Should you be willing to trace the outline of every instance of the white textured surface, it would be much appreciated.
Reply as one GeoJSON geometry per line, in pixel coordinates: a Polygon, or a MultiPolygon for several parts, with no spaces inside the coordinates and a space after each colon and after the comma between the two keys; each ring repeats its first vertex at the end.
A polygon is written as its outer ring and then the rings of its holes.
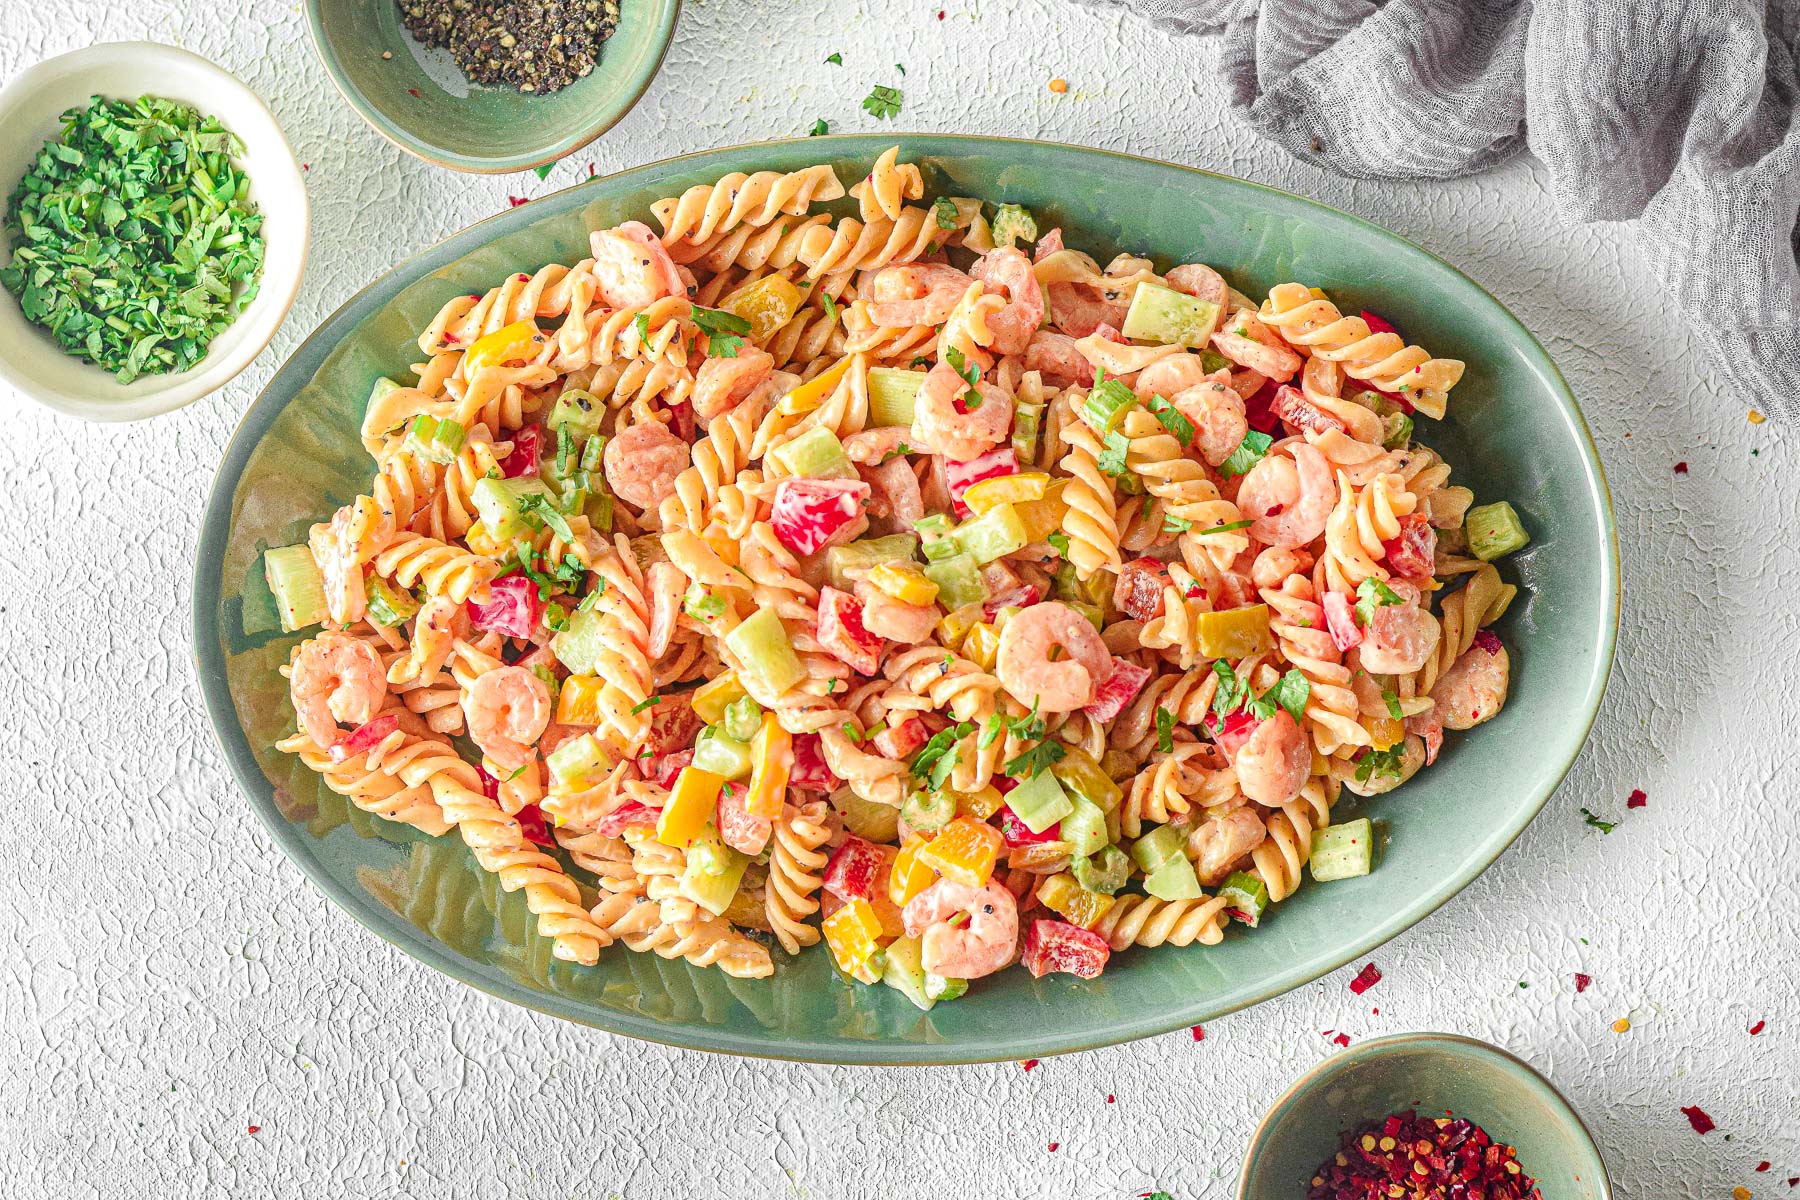
{"type": "Polygon", "coordinates": [[[1623,1197],[1783,1195],[1800,1168],[1800,898],[1794,693],[1796,474],[1782,431],[1750,425],[1737,398],[1718,394],[1624,231],[1553,228],[1540,178],[1528,163],[1449,185],[1351,183],[1290,160],[1231,121],[1206,43],[1171,40],[1139,23],[1048,0],[937,9],[931,5],[690,2],[664,71],[633,115],[549,179],[459,177],[409,159],[370,132],[329,88],[293,0],[7,1],[0,29],[0,75],[93,40],[143,37],[186,45],[224,64],[268,98],[309,170],[316,233],[309,274],[286,328],[250,371],[222,393],[170,417],[120,429],[64,421],[1,391],[11,536],[0,560],[0,1014],[0,1195],[744,1197],[820,1200],[867,1196],[1226,1197],[1253,1124],[1288,1081],[1334,1049],[1322,1033],[1450,1029],[1502,1042],[1546,1069],[1591,1121],[1623,1197]],[[1387,978],[1360,1000],[1345,989],[1352,969],[1210,1027],[1199,1045],[1186,1034],[1020,1067],[851,1070],[738,1061],[621,1040],[509,1007],[442,979],[354,925],[289,866],[246,813],[209,732],[189,665],[188,582],[199,514],[218,454],[255,392],[305,333],[384,266],[523,196],[670,154],[804,131],[821,115],[845,132],[876,127],[857,103],[874,82],[905,84],[904,128],[1044,137],[1136,152],[1226,171],[1324,199],[1412,237],[1470,272],[1538,332],[1571,380],[1602,449],[1617,505],[1627,587],[1620,655],[1600,724],[1568,783],[1502,862],[1438,914],[1374,955],[1387,978]],[[1698,1104],[1720,1125],[1699,1139],[1677,1108],[1698,1104]],[[1582,824],[1582,805],[1623,823],[1608,837],[1582,824]],[[1631,787],[1648,791],[1648,808],[1624,813],[1631,787]]]}

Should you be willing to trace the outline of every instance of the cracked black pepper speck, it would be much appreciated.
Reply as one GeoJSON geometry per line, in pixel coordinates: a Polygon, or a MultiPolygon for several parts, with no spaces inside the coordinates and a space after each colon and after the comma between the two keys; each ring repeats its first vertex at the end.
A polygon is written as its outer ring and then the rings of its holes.
{"type": "Polygon", "coordinates": [[[446,48],[473,83],[509,85],[525,93],[551,93],[590,73],[598,61],[602,44],[617,27],[620,0],[397,0],[405,27],[424,43],[446,48]]]}

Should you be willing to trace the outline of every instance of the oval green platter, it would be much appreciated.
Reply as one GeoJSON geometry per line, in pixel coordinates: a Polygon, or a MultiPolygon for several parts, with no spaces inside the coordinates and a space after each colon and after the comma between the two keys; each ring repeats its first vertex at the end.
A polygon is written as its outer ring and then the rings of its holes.
{"type": "Polygon", "coordinates": [[[501,998],[606,1030],[682,1046],[767,1057],[861,1064],[960,1062],[1026,1058],[1113,1044],[1194,1024],[1278,995],[1362,955],[1432,912],[1495,860],[1540,809],[1576,758],[1597,711],[1613,655],[1620,595],[1614,526],[1600,464],[1577,406],[1547,353],[1495,299],[1439,258],[1356,217],[1253,183],[1123,155],[1045,143],[932,135],[827,137],[707,151],[588,182],[483,221],[394,268],[345,304],[294,353],[248,412],[227,450],[208,504],[197,554],[193,612],[198,676],[228,763],[278,846],[355,919],[434,968],[501,998]],[[647,216],[651,201],[732,171],[789,170],[830,159],[848,184],[892,143],[924,168],[929,192],[1022,203],[1103,259],[1126,247],[1168,263],[1205,260],[1250,294],[1291,277],[1328,289],[1347,309],[1374,308],[1435,353],[1468,360],[1445,421],[1423,432],[1481,499],[1510,498],[1534,540],[1502,567],[1524,590],[1498,628],[1514,652],[1513,695],[1498,718],[1468,735],[1452,735],[1438,763],[1402,789],[1366,803],[1345,792],[1344,815],[1372,815],[1382,834],[1377,869],[1367,878],[1304,887],[1253,931],[1234,926],[1221,945],[1119,953],[1097,981],[1010,971],[982,982],[965,998],[922,1014],[898,992],[843,982],[818,947],[781,962],[771,980],[740,980],[612,946],[591,969],[553,960],[547,940],[532,935],[522,896],[503,894],[455,838],[430,839],[355,810],[272,745],[293,726],[278,668],[297,638],[279,633],[260,567],[263,549],[304,540],[307,528],[366,487],[373,468],[357,437],[363,404],[376,377],[399,374],[420,357],[414,339],[447,298],[484,289],[509,273],[584,257],[588,230],[647,216]]]}

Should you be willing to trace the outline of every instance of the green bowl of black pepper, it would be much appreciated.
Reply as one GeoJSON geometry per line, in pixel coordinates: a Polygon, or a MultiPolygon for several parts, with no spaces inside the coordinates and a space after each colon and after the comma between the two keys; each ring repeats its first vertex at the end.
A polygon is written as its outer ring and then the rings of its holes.
{"type": "Polygon", "coordinates": [[[456,170],[484,173],[511,172],[549,164],[577,150],[616,124],[639,99],[660,67],[675,26],[680,0],[305,0],[309,26],[326,69],[351,106],[381,135],[423,160],[456,170]]]}

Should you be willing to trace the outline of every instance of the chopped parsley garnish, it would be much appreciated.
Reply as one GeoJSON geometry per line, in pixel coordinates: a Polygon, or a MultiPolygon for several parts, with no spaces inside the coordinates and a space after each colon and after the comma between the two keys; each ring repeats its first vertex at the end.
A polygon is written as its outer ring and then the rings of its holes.
{"type": "Polygon", "coordinates": [[[1164,397],[1152,395],[1147,406],[1150,412],[1158,419],[1159,423],[1185,447],[1193,441],[1195,434],[1195,425],[1164,397]]]}
{"type": "MultiPolygon", "coordinates": [[[[1290,669],[1253,704],[1258,705],[1273,704],[1285,709],[1297,723],[1303,719],[1306,703],[1310,695],[1310,681],[1297,669],[1290,669]]],[[[1272,706],[1266,714],[1260,714],[1265,719],[1273,714],[1272,706]]]]}
{"type": "Polygon", "coordinates": [[[662,697],[659,696],[652,696],[635,705],[629,710],[633,716],[661,703],[662,697]]]}
{"type": "Polygon", "coordinates": [[[1359,624],[1366,626],[1371,622],[1376,608],[1404,604],[1403,599],[1383,582],[1369,577],[1359,584],[1356,593],[1359,598],[1354,609],[1359,624]]]}
{"type": "Polygon", "coordinates": [[[1247,687],[1228,664],[1221,660],[1213,663],[1213,671],[1219,680],[1211,706],[1212,712],[1222,719],[1243,705],[1248,693],[1247,687]]]}
{"type": "Polygon", "coordinates": [[[904,65],[896,63],[895,66],[897,71],[903,76],[907,73],[904,65]]]}
{"type": "Polygon", "coordinates": [[[1610,834],[1617,826],[1619,822],[1603,820],[1587,808],[1583,807],[1579,810],[1583,815],[1585,824],[1599,830],[1604,834],[1610,834]]]}
{"type": "Polygon", "coordinates": [[[1048,534],[1045,539],[1047,543],[1060,557],[1067,559],[1070,545],[1068,535],[1059,530],[1048,534]]]}
{"type": "Polygon", "coordinates": [[[816,120],[808,135],[810,137],[823,136],[829,133],[829,127],[827,122],[822,118],[816,120]]]}
{"type": "Polygon", "coordinates": [[[878,84],[862,102],[862,108],[878,119],[889,119],[898,115],[902,110],[903,96],[901,89],[878,84]]]}
{"type": "Polygon", "coordinates": [[[540,180],[546,179],[556,165],[554,161],[534,168],[534,172],[540,180]]]}
{"type": "Polygon", "coordinates": [[[1097,465],[1100,470],[1112,476],[1123,476],[1129,473],[1127,461],[1130,442],[1125,435],[1115,430],[1105,435],[1101,451],[1097,459],[1097,465]]]}
{"type": "Polygon", "coordinates": [[[547,493],[524,493],[517,498],[517,509],[526,522],[539,528],[548,527],[564,543],[574,543],[575,535],[565,516],[558,508],[554,500],[547,493]]]}
{"type": "Polygon", "coordinates": [[[633,324],[641,344],[647,344],[650,338],[649,322],[648,313],[639,312],[633,320],[633,324]]]}
{"type": "Polygon", "coordinates": [[[1226,478],[1246,475],[1264,456],[1274,441],[1271,435],[1255,430],[1250,430],[1236,449],[1218,468],[1220,474],[1226,478]]]}
{"type": "Polygon", "coordinates": [[[567,629],[569,620],[567,611],[559,604],[552,603],[546,605],[543,611],[542,618],[544,625],[549,629],[555,632],[561,632],[567,629]]]}
{"type": "Polygon", "coordinates": [[[829,322],[837,322],[839,307],[830,294],[821,292],[820,297],[821,305],[829,322]]]}
{"type": "Polygon", "coordinates": [[[842,733],[854,743],[861,744],[864,740],[865,735],[859,730],[853,722],[845,721],[841,726],[842,733]]]}
{"type": "Polygon", "coordinates": [[[1157,750],[1164,753],[1171,753],[1174,747],[1172,735],[1175,722],[1175,713],[1159,706],[1155,710],[1155,718],[1157,734],[1157,750]]]}
{"type": "Polygon", "coordinates": [[[958,348],[952,346],[946,351],[945,360],[970,387],[965,392],[963,398],[967,411],[975,411],[982,402],[982,398],[975,386],[979,380],[980,370],[976,364],[969,362],[958,348]]]}
{"type": "Polygon", "coordinates": [[[1164,514],[1163,532],[1180,533],[1193,529],[1192,522],[1186,519],[1167,514],[1164,514]]]}
{"type": "Polygon", "coordinates": [[[1034,778],[1066,757],[1066,750],[1059,742],[1045,740],[1003,765],[1003,773],[1012,778],[1028,777],[1034,778]]]}
{"type": "Polygon", "coordinates": [[[1004,733],[1008,731],[1022,740],[1037,740],[1043,738],[1046,732],[1046,723],[1038,714],[1038,707],[1035,701],[1031,711],[1023,717],[1011,718],[998,711],[989,717],[978,744],[978,749],[986,749],[1004,733]]]}
{"type": "Polygon", "coordinates": [[[1398,779],[1403,775],[1404,743],[1397,743],[1385,750],[1368,749],[1357,761],[1357,767],[1354,778],[1359,782],[1367,782],[1377,775],[1398,779]]]}
{"type": "MultiPolygon", "coordinates": [[[[546,602],[554,592],[559,590],[574,591],[581,583],[585,575],[585,569],[573,555],[566,555],[559,564],[549,565],[547,570],[539,570],[534,566],[535,554],[527,543],[518,549],[518,571],[538,586],[538,599],[546,602]]],[[[585,611],[588,606],[585,600],[577,609],[585,611]]]]}
{"type": "Polygon", "coordinates": [[[939,197],[932,206],[932,212],[937,225],[942,230],[953,230],[957,227],[958,215],[956,207],[948,197],[939,197]]]}
{"type": "Polygon", "coordinates": [[[1215,661],[1213,669],[1219,680],[1211,709],[1221,719],[1241,708],[1260,720],[1270,719],[1279,708],[1284,709],[1298,722],[1303,718],[1306,703],[1310,696],[1310,681],[1298,669],[1291,669],[1260,696],[1252,697],[1248,685],[1224,661],[1215,661]]]}
{"type": "Polygon", "coordinates": [[[841,52],[835,52],[825,58],[824,62],[842,66],[843,60],[841,52]]]}
{"type": "Polygon", "coordinates": [[[1235,522],[1224,523],[1196,531],[1198,536],[1206,536],[1216,534],[1232,532],[1247,528],[1254,524],[1253,520],[1246,519],[1235,522]]]}
{"type": "Polygon", "coordinates": [[[1404,713],[1400,705],[1397,694],[1391,686],[1384,684],[1382,688],[1382,696],[1388,713],[1391,719],[1398,721],[1404,720],[1404,713]]]}
{"type": "Polygon", "coordinates": [[[959,757],[955,750],[956,742],[976,731],[974,723],[964,722],[934,734],[919,752],[910,767],[914,777],[927,780],[933,788],[940,788],[949,777],[959,757]]]}
{"type": "Polygon", "coordinates": [[[735,358],[743,342],[743,336],[751,331],[750,321],[726,311],[694,305],[692,309],[692,321],[708,339],[707,352],[708,357],[735,358]]]}

